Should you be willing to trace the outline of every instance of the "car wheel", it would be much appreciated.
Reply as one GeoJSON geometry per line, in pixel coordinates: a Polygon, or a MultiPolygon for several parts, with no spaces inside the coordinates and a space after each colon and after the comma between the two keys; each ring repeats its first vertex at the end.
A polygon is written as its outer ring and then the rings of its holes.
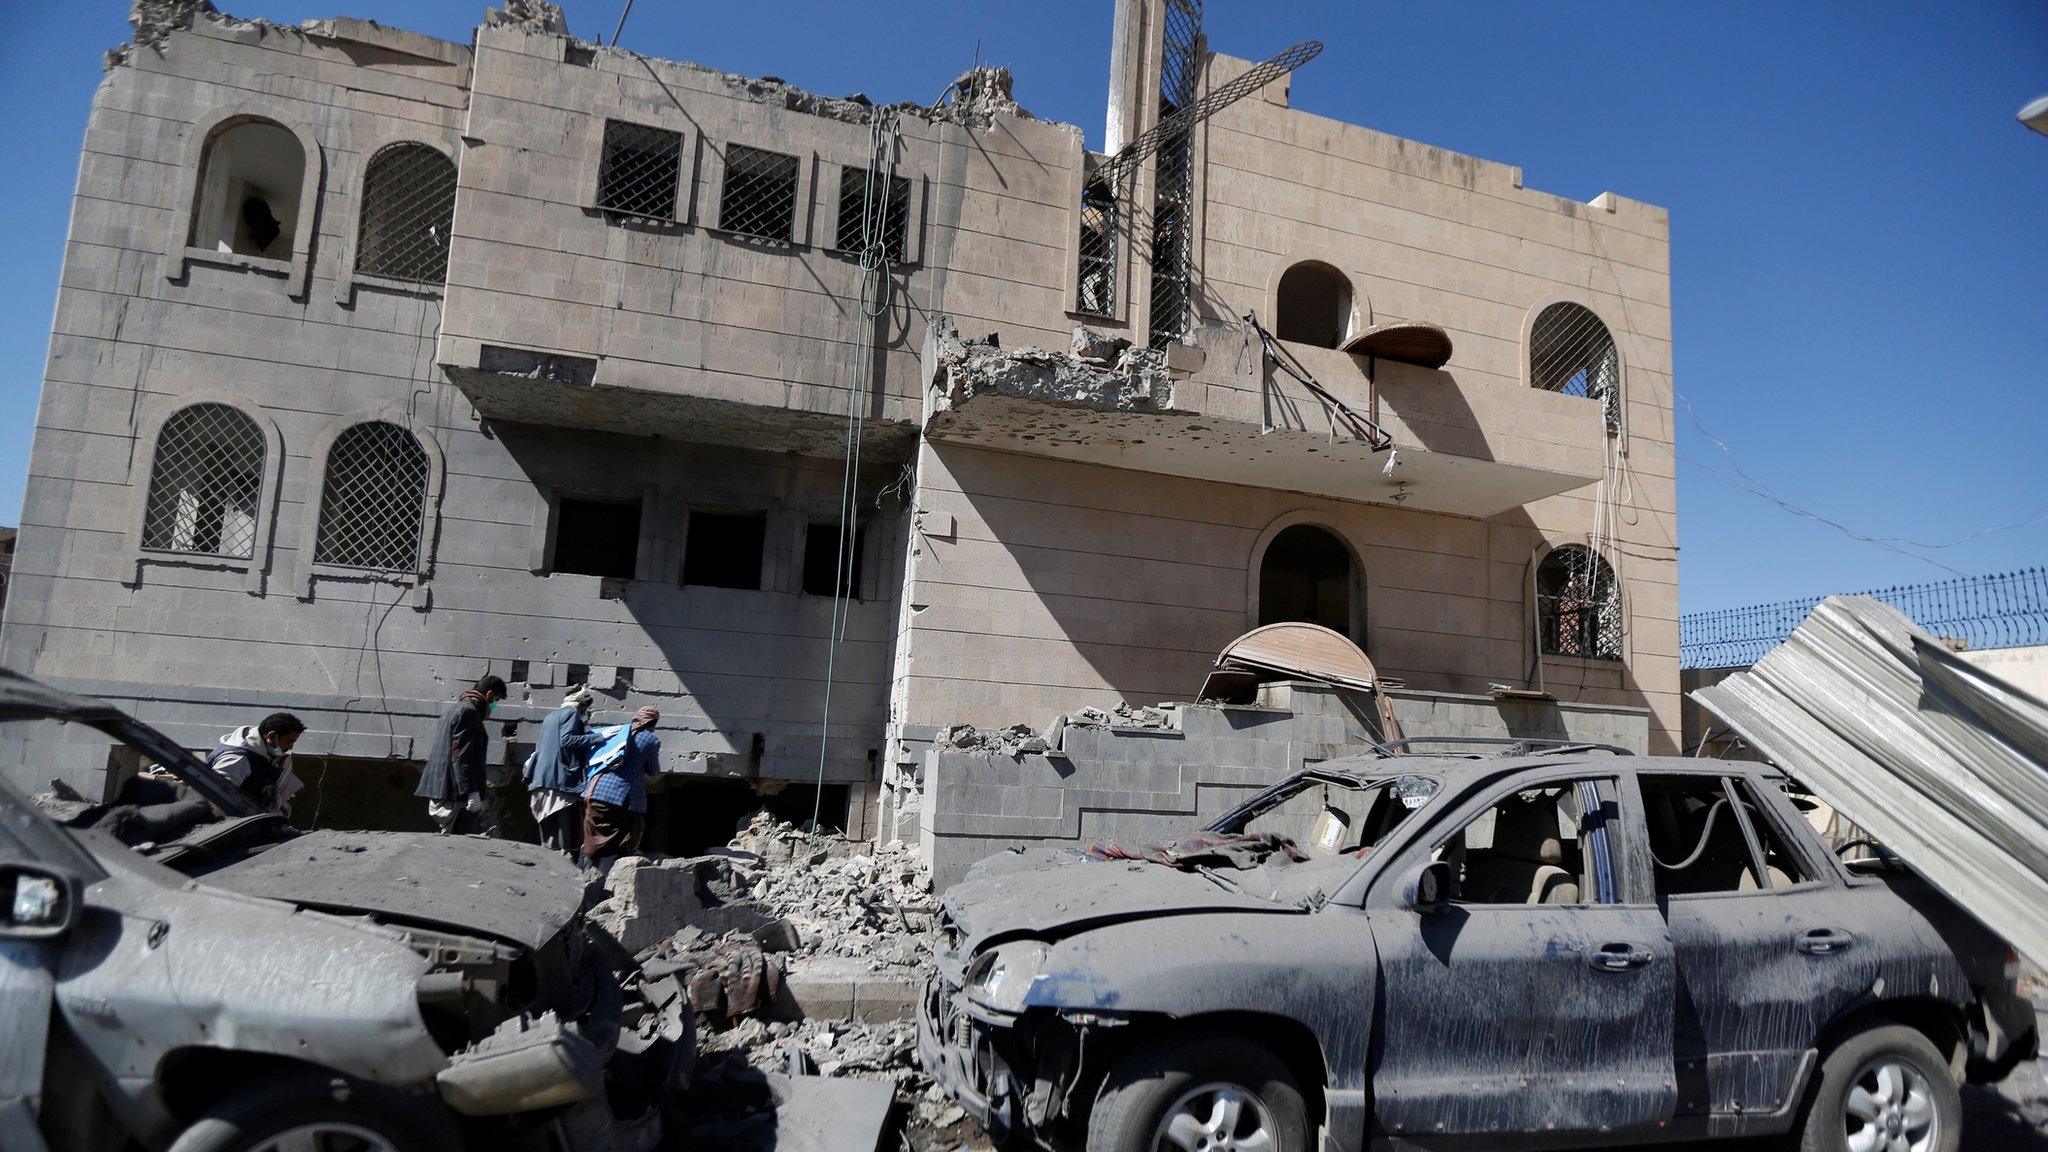
{"type": "Polygon", "coordinates": [[[245,1087],[212,1106],[175,1139],[168,1152],[441,1152],[460,1147],[460,1136],[438,1102],[339,1075],[302,1074],[264,1080],[245,1087]]]}
{"type": "Polygon", "coordinates": [[[1822,1062],[1816,1089],[1810,1094],[1800,1136],[1799,1152],[1956,1152],[1961,1138],[1960,1092],[1948,1062],[1924,1033],[1903,1025],[1885,1025],[1860,1032],[1839,1043],[1822,1062]]]}
{"type": "Polygon", "coordinates": [[[1085,1142],[1087,1152],[1306,1152],[1310,1145],[1307,1112],[1301,1091],[1283,1062],[1257,1043],[1222,1036],[1177,1034],[1148,1043],[1118,1062],[1106,1078],[1090,1118],[1085,1142]]]}

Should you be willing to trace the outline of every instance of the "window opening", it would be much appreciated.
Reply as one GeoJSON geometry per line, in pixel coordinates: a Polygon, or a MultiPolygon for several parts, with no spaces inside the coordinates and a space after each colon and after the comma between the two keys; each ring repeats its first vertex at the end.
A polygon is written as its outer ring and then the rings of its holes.
{"type": "Polygon", "coordinates": [[[1310,857],[1361,856],[1384,840],[1412,812],[1427,802],[1437,785],[1426,777],[1407,776],[1367,783],[1311,776],[1302,778],[1295,790],[1242,818],[1232,830],[1257,835],[1271,834],[1293,842],[1299,851],[1310,857]]]}
{"type": "Polygon", "coordinates": [[[1301,524],[1285,528],[1272,539],[1260,563],[1258,624],[1298,621],[1320,624],[1348,636],[1352,634],[1353,563],[1349,548],[1329,531],[1313,525],[1301,524]]]}
{"type": "Polygon", "coordinates": [[[1522,790],[1501,799],[1437,845],[1433,858],[1451,863],[1454,880],[1452,902],[1470,905],[1619,903],[1619,884],[1608,832],[1618,817],[1618,808],[1602,781],[1572,781],[1522,790]]]}
{"type": "Polygon", "coordinates": [[[1537,574],[1537,614],[1541,653],[1618,661],[1622,656],[1622,614],[1618,584],[1610,565],[1589,547],[1568,544],[1552,550],[1539,564],[1537,574]]]}
{"type": "Polygon", "coordinates": [[[266,452],[265,438],[253,418],[229,406],[209,403],[184,408],[167,420],[160,432],[146,508],[142,542],[143,548],[247,559],[253,555],[266,452]]]}
{"type": "Polygon", "coordinates": [[[596,206],[600,209],[628,216],[667,221],[679,220],[678,202],[681,167],[682,133],[621,121],[606,120],[596,206]]]}
{"type": "Polygon", "coordinates": [[[205,148],[190,241],[192,246],[218,252],[283,260],[290,258],[300,211],[306,154],[296,134],[270,121],[252,120],[238,123],[215,134],[205,148]]]}
{"type": "Polygon", "coordinates": [[[720,228],[730,232],[784,241],[792,240],[795,221],[799,162],[796,156],[731,144],[726,148],[726,161],[720,204],[720,228]]]}
{"type": "Polygon", "coordinates": [[[757,590],[761,588],[766,530],[766,513],[724,513],[693,510],[689,514],[682,579],[682,584],[727,588],[757,590]]]}
{"type": "Polygon", "coordinates": [[[1658,895],[1663,896],[1742,892],[1801,883],[1812,878],[1746,785],[1735,786],[1730,778],[1707,776],[1643,774],[1638,777],[1643,796],[1658,895]],[[1756,858],[1759,850],[1764,860],[1760,869],[1756,858]]]}
{"type": "MultiPolygon", "coordinates": [[[[1194,131],[1192,124],[1172,133],[1160,143],[1155,160],[1152,241],[1152,286],[1149,341],[1155,348],[1186,337],[1190,329],[1191,293],[1194,131]]],[[[1158,123],[1193,103],[1198,86],[1203,55],[1201,43],[1202,0],[1166,0],[1164,7],[1162,59],[1158,96],[1158,123]]]]}
{"type": "Polygon", "coordinates": [[[457,187],[457,165],[438,150],[421,143],[401,143],[379,150],[365,169],[358,243],[357,270],[362,273],[412,281],[439,283],[446,279],[447,255],[457,187]]]}
{"type": "Polygon", "coordinates": [[[418,568],[429,466],[427,454],[411,431],[388,421],[359,423],[345,430],[335,441],[327,456],[315,553],[315,562],[386,571],[413,571],[418,568]]]}
{"type": "MultiPolygon", "coordinates": [[[[863,247],[863,219],[870,168],[843,165],[841,174],[835,245],[842,250],[858,253],[863,247]]],[[[900,263],[905,257],[908,228],[911,182],[907,177],[891,176],[887,199],[882,218],[882,239],[885,258],[892,263],[900,263]]]]}
{"type": "Polygon", "coordinates": [[[1318,261],[1306,261],[1292,266],[1283,273],[1278,287],[1275,334],[1279,339],[1329,348],[1339,348],[1348,326],[1352,305],[1352,292],[1348,279],[1336,268],[1318,261]]]}
{"type": "Polygon", "coordinates": [[[1084,184],[1081,206],[1077,277],[1077,311],[1107,317],[1115,314],[1116,299],[1119,215],[1115,191],[1104,181],[1090,177],[1084,184]]]}
{"type": "MultiPolygon", "coordinates": [[[[819,596],[833,596],[836,577],[842,576],[839,569],[839,543],[842,529],[839,523],[823,523],[814,521],[807,526],[802,577],[802,590],[807,594],[819,596]]],[[[856,525],[847,569],[839,581],[841,594],[848,599],[859,599],[861,575],[863,568],[866,525],[856,525]]]]}
{"type": "Polygon", "coordinates": [[[1618,426],[1620,371],[1618,354],[1614,340],[1605,324],[1590,310],[1576,303],[1560,302],[1546,307],[1536,318],[1530,334],[1530,382],[1535,387],[1564,394],[1603,400],[1609,426],[1618,426]]]}
{"type": "Polygon", "coordinates": [[[632,579],[635,575],[640,533],[641,509],[640,501],[564,496],[557,503],[553,571],[618,579],[632,579]]]}

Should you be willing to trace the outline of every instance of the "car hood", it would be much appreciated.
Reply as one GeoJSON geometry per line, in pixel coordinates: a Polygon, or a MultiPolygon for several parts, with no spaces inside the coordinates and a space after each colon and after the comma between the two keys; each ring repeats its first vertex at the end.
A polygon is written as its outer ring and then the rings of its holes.
{"type": "Polygon", "coordinates": [[[1106,925],[1158,917],[1211,913],[1306,914],[1306,905],[1265,897],[1212,878],[1240,884],[1251,878],[1244,873],[1187,871],[1151,862],[1093,859],[1072,852],[1029,848],[999,854],[976,865],[962,881],[947,891],[943,905],[965,955],[1006,939],[1027,938],[1054,940],[1106,925]]]}
{"type": "Polygon", "coordinates": [[[548,942],[577,915],[583,892],[582,876],[561,853],[519,842],[419,833],[317,831],[298,836],[204,877],[205,885],[329,912],[368,914],[392,922],[435,927],[501,940],[532,950],[548,942]]]}

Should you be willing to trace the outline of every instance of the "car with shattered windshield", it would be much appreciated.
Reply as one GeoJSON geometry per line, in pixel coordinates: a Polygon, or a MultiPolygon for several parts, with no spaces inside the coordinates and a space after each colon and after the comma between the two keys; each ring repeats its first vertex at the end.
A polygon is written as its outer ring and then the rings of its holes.
{"type": "Polygon", "coordinates": [[[1958,1080],[1994,1081],[2037,1052],[2034,1010],[2018,989],[2018,958],[2002,939],[1891,859],[1841,860],[1810,825],[1788,778],[1764,764],[1630,756],[1599,745],[1527,745],[1422,755],[1401,747],[1315,766],[1263,792],[1204,828],[1165,843],[1017,849],[985,860],[945,895],[938,969],[918,1009],[919,1058],[951,1095],[1002,1139],[1103,1152],[1349,1152],[1356,1149],[1544,1149],[1789,1133],[1806,1152],[1955,1152],[1960,1138],[1958,1080]]]}
{"type": "Polygon", "coordinates": [[[173,741],[108,706],[0,669],[0,722],[68,722],[97,728],[174,775],[196,796],[160,804],[80,805],[61,823],[0,781],[0,1148],[10,1151],[141,1148],[196,1152],[315,1148],[327,1152],[442,1152],[451,1148],[624,1149],[651,1147],[660,1137],[662,1103],[689,1078],[695,1043],[688,1003],[672,979],[648,984],[616,943],[580,916],[583,878],[560,854],[522,843],[428,834],[292,830],[278,814],[259,812],[173,741]]]}

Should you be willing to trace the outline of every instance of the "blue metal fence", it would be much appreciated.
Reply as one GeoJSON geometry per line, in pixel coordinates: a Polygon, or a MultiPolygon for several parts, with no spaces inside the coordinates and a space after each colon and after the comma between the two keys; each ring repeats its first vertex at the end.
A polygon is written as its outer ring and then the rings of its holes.
{"type": "MultiPolygon", "coordinates": [[[[2048,644],[2048,568],[2035,567],[2004,573],[1871,590],[1862,593],[1899,609],[1930,633],[1980,649],[2048,644]]],[[[1824,597],[1681,615],[1681,664],[1687,668],[1747,667],[1788,636],[1824,597]]]]}

